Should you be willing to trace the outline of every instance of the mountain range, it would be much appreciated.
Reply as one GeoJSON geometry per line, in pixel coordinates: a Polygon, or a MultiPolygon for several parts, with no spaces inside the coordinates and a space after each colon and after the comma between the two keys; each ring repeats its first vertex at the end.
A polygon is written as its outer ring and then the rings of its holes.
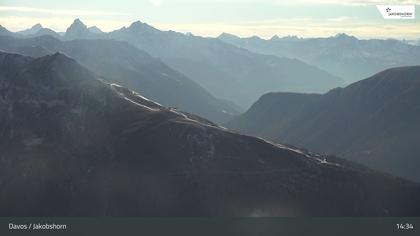
{"type": "Polygon", "coordinates": [[[187,76],[218,98],[231,101],[240,106],[246,108],[256,101],[261,94],[274,91],[311,92],[325,92],[333,88],[344,85],[342,79],[316,67],[305,63],[299,60],[253,53],[247,50],[235,47],[218,39],[200,37],[189,34],[184,34],[171,31],[161,31],[145,23],[138,21],[133,23],[129,26],[108,33],[96,32],[84,24],[77,18],[60,38],[62,40],[85,39],[112,39],[127,42],[145,51],[154,57],[160,58],[163,62],[187,76]]]}
{"type": "Polygon", "coordinates": [[[229,123],[227,127],[249,134],[260,136],[276,142],[286,143],[314,151],[342,157],[364,164],[373,168],[420,182],[420,161],[419,157],[420,123],[420,66],[413,66],[388,69],[366,79],[342,88],[335,89],[323,95],[311,94],[279,93],[271,93],[263,96],[245,113],[229,123]]]}
{"type": "Polygon", "coordinates": [[[205,38],[188,34],[183,34],[171,31],[160,31],[145,23],[135,22],[129,27],[110,32],[108,37],[119,40],[126,41],[160,58],[169,65],[190,77],[217,97],[229,100],[245,108],[249,107],[262,93],[273,91],[316,92],[325,92],[332,88],[343,85],[343,81],[327,72],[298,60],[254,53],[231,45],[214,38],[205,38]]]}
{"type": "Polygon", "coordinates": [[[16,38],[5,36],[0,36],[0,49],[5,51],[12,52],[35,57],[43,56],[57,52],[64,53],[73,58],[108,81],[117,83],[139,92],[152,99],[164,105],[173,107],[205,117],[215,122],[222,123],[227,121],[240,111],[237,107],[229,103],[216,98],[200,86],[184,75],[176,71],[165,64],[160,60],[152,57],[147,53],[127,43],[104,39],[76,40],[62,41],[51,36],[47,35],[31,38],[16,38]]]}
{"type": "Polygon", "coordinates": [[[419,65],[420,63],[420,46],[416,45],[411,45],[402,41],[391,39],[386,40],[376,39],[363,40],[343,33],[335,36],[324,38],[301,38],[290,36],[282,38],[275,36],[269,40],[262,39],[258,37],[242,38],[229,34],[225,33],[217,37],[223,41],[254,52],[282,57],[295,58],[325,70],[344,79],[348,83],[352,83],[365,78],[386,69],[393,67],[419,65]]]}
{"type": "Polygon", "coordinates": [[[72,25],[68,27],[64,35],[63,34],[63,38],[67,40],[78,39],[96,39],[101,37],[104,33],[98,28],[94,26],[95,27],[90,27],[88,28],[80,19],[76,19],[72,24],[72,25]]]}
{"type": "Polygon", "coordinates": [[[9,36],[19,38],[28,38],[40,36],[45,35],[50,35],[57,38],[61,38],[61,33],[58,33],[49,28],[45,28],[40,24],[38,23],[31,27],[31,28],[23,30],[16,32],[12,32],[8,30],[4,27],[0,25],[0,36],[9,36]]]}
{"type": "Polygon", "coordinates": [[[358,165],[333,157],[327,157],[229,131],[211,122],[197,116],[161,106],[139,94],[114,83],[107,82],[75,61],[60,53],[36,58],[0,52],[0,216],[168,216],[396,216],[420,216],[420,185],[392,176],[379,173],[358,165]]]}
{"type": "Polygon", "coordinates": [[[38,33],[39,31],[43,29],[42,25],[38,23],[39,24],[36,24],[30,28],[28,29],[17,32],[18,33],[24,35],[34,35],[38,33]]]}

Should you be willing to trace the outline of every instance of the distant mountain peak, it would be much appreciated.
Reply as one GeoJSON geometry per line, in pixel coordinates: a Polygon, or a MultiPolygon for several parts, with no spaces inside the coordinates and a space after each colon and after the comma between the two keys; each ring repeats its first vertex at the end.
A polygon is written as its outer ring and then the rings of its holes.
{"type": "Polygon", "coordinates": [[[90,33],[90,32],[85,24],[78,18],[73,21],[73,22],[67,29],[65,35],[68,38],[72,39],[79,38],[83,38],[90,33]]]}
{"type": "Polygon", "coordinates": [[[38,24],[33,25],[31,28],[20,31],[18,33],[25,35],[32,35],[37,33],[44,28],[43,27],[40,23],[36,23],[38,24]]]}
{"type": "Polygon", "coordinates": [[[255,35],[253,36],[251,36],[250,39],[259,40],[261,39],[259,36],[255,35]]]}
{"type": "Polygon", "coordinates": [[[1,25],[0,26],[0,35],[8,35],[12,34],[9,30],[1,25]]]}
{"type": "Polygon", "coordinates": [[[63,57],[67,58],[67,56],[61,52],[59,51],[56,52],[50,56],[57,58],[59,57],[63,57]]]}
{"type": "Polygon", "coordinates": [[[39,23],[38,23],[34,25],[29,29],[35,30],[39,30],[43,28],[43,26],[39,23]]]}
{"type": "Polygon", "coordinates": [[[58,63],[61,65],[69,64],[75,62],[75,61],[63,53],[63,52],[58,51],[53,54],[49,55],[48,55],[44,57],[46,61],[47,62],[51,64],[58,63]]]}
{"type": "Polygon", "coordinates": [[[69,29],[76,28],[83,28],[87,29],[87,27],[78,17],[77,20],[76,18],[67,30],[68,31],[69,29]]]}
{"type": "Polygon", "coordinates": [[[239,37],[233,34],[228,33],[224,32],[222,33],[217,37],[220,38],[239,38],[239,37]]]}
{"type": "Polygon", "coordinates": [[[84,25],[84,23],[78,18],[76,18],[73,23],[74,24],[79,24],[84,25]]]}
{"type": "Polygon", "coordinates": [[[139,20],[134,22],[128,27],[131,28],[136,28],[143,27],[148,24],[142,22],[139,20]]]}
{"type": "Polygon", "coordinates": [[[349,35],[345,33],[340,33],[336,34],[333,38],[341,39],[350,40],[357,40],[357,38],[353,36],[349,35]]]}
{"type": "Polygon", "coordinates": [[[93,33],[100,34],[104,32],[99,28],[96,26],[92,26],[88,28],[89,31],[93,33]]]}
{"type": "Polygon", "coordinates": [[[270,40],[276,41],[274,40],[278,40],[281,38],[277,35],[273,35],[275,36],[272,36],[270,40]]]}
{"type": "Polygon", "coordinates": [[[302,38],[297,37],[299,36],[293,35],[290,35],[286,36],[282,38],[280,38],[280,40],[289,41],[297,41],[301,39],[302,38]]]}
{"type": "Polygon", "coordinates": [[[35,35],[40,36],[44,35],[48,35],[58,38],[61,36],[56,32],[48,28],[42,28],[36,32],[35,35]]]}
{"type": "Polygon", "coordinates": [[[7,30],[8,32],[7,28],[6,28],[1,25],[0,26],[0,30],[7,30]]]}
{"type": "Polygon", "coordinates": [[[132,26],[145,24],[139,20],[135,21],[130,25],[132,26]]]}
{"type": "Polygon", "coordinates": [[[127,29],[131,30],[132,31],[145,31],[143,30],[149,31],[153,31],[157,30],[155,28],[151,26],[146,23],[144,23],[138,20],[138,21],[133,22],[127,29]]]}

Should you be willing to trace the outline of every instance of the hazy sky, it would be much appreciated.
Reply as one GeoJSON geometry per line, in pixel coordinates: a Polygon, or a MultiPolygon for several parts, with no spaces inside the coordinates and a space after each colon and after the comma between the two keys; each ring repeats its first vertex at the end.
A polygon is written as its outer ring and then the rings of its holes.
{"type": "Polygon", "coordinates": [[[182,32],[191,32],[197,35],[210,36],[216,36],[223,32],[227,32],[243,36],[257,35],[261,37],[268,38],[276,34],[280,36],[295,35],[306,37],[321,36],[328,36],[343,32],[362,38],[404,38],[409,39],[420,38],[420,28],[419,11],[420,0],[390,0],[386,1],[374,0],[294,0],[290,1],[272,0],[120,0],[116,1],[94,0],[0,0],[0,24],[13,31],[21,30],[38,23],[58,31],[64,31],[75,18],[79,18],[89,26],[95,25],[105,31],[110,31],[124,26],[128,26],[131,22],[139,20],[164,30],[170,29],[182,32]],[[374,5],[381,4],[415,4],[418,17],[414,20],[384,20],[374,5]]]}

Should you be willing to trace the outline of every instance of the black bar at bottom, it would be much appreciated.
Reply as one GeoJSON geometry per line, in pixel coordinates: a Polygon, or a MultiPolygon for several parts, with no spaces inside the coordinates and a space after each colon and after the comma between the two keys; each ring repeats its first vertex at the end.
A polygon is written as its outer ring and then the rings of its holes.
{"type": "Polygon", "coordinates": [[[309,217],[285,218],[108,218],[104,217],[98,218],[53,218],[6,218],[0,218],[0,235],[78,235],[99,235],[103,236],[112,235],[122,236],[129,235],[143,235],[152,236],[169,235],[220,236],[224,235],[235,236],[284,236],[304,236],[308,235],[358,236],[368,235],[373,236],[420,235],[420,218],[349,218],[345,217],[333,218],[313,218],[309,217]]]}

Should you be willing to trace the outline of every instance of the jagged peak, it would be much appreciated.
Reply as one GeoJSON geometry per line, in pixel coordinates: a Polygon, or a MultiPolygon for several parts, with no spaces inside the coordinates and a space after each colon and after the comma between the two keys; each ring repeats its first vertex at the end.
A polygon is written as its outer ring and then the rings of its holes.
{"type": "Polygon", "coordinates": [[[53,79],[53,80],[71,82],[79,81],[89,79],[93,79],[97,78],[94,74],[81,65],[75,60],[59,50],[53,54],[47,55],[43,57],[37,58],[33,62],[31,68],[36,71],[40,70],[45,72],[41,73],[52,73],[53,76],[48,79],[42,80],[46,83],[50,83],[46,81],[53,79]]]}
{"type": "Polygon", "coordinates": [[[276,40],[291,41],[296,41],[301,39],[303,39],[295,35],[290,35],[282,37],[280,37],[276,35],[272,37],[271,40],[276,40]]]}
{"type": "Polygon", "coordinates": [[[239,37],[233,34],[228,33],[224,32],[222,33],[217,37],[220,38],[239,38],[239,37]]]}
{"type": "Polygon", "coordinates": [[[58,34],[57,32],[51,29],[47,28],[42,28],[38,31],[41,32],[49,32],[53,33],[58,34]]]}
{"type": "Polygon", "coordinates": [[[334,36],[333,37],[333,38],[342,39],[352,39],[350,40],[356,39],[357,41],[357,38],[353,36],[349,35],[345,33],[339,33],[334,36]]]}
{"type": "Polygon", "coordinates": [[[8,31],[8,29],[1,25],[0,26],[0,30],[3,30],[8,31]]]}
{"type": "Polygon", "coordinates": [[[247,39],[256,40],[260,40],[263,38],[258,37],[260,36],[255,35],[250,37],[247,39]]]}
{"type": "Polygon", "coordinates": [[[79,24],[84,25],[84,23],[79,19],[81,18],[76,18],[73,22],[73,24],[79,24]]]}
{"type": "Polygon", "coordinates": [[[39,58],[41,59],[44,58],[48,63],[57,62],[61,63],[69,61],[68,62],[74,61],[74,60],[67,56],[67,55],[60,51],[58,51],[53,54],[47,55],[43,57],[39,58]]]}
{"type": "Polygon", "coordinates": [[[103,33],[103,31],[99,28],[96,26],[92,26],[88,28],[89,31],[93,33],[103,33]]]}
{"type": "Polygon", "coordinates": [[[44,29],[43,26],[39,23],[36,24],[31,27],[17,32],[18,33],[22,34],[27,35],[35,34],[41,30],[44,29]]]}
{"type": "Polygon", "coordinates": [[[127,28],[132,30],[135,29],[133,30],[145,29],[152,30],[156,30],[155,28],[151,26],[146,23],[142,22],[138,20],[138,21],[133,22],[133,23],[127,28]]]}
{"type": "Polygon", "coordinates": [[[137,27],[145,25],[145,23],[144,23],[139,20],[134,22],[128,27],[130,28],[137,27]]]}
{"type": "Polygon", "coordinates": [[[270,40],[278,40],[281,38],[277,35],[273,35],[275,36],[272,36],[270,40]]]}
{"type": "Polygon", "coordinates": [[[44,27],[39,23],[38,23],[34,25],[30,28],[33,29],[40,29],[44,27]]]}
{"type": "Polygon", "coordinates": [[[130,25],[143,24],[143,22],[139,20],[135,21],[130,25]]]}
{"type": "Polygon", "coordinates": [[[59,51],[56,52],[50,56],[54,57],[67,57],[65,54],[59,51]]]}
{"type": "Polygon", "coordinates": [[[85,37],[86,35],[86,34],[90,33],[90,32],[85,24],[78,18],[73,21],[73,22],[67,29],[65,33],[65,35],[66,37],[71,39],[76,38],[85,37]]]}
{"type": "Polygon", "coordinates": [[[69,27],[67,30],[68,31],[69,29],[80,28],[87,29],[87,26],[78,18],[77,17],[69,27]]]}
{"type": "Polygon", "coordinates": [[[64,53],[60,51],[56,51],[58,52],[41,57],[37,58],[40,62],[45,63],[50,65],[54,64],[55,65],[61,65],[78,64],[75,60],[68,56],[64,53]]]}

